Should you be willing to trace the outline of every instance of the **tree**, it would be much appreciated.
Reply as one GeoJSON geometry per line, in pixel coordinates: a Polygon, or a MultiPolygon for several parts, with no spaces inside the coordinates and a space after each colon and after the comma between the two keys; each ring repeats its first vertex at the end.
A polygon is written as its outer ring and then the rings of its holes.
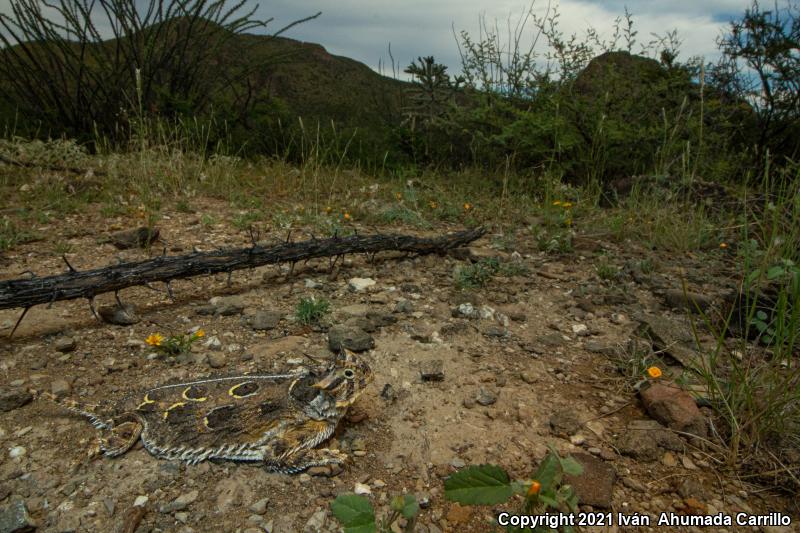
{"type": "MultiPolygon", "coordinates": [[[[183,111],[198,112],[208,107],[215,96],[247,78],[253,67],[245,62],[246,53],[238,49],[233,53],[225,47],[236,36],[258,28],[265,28],[272,19],[260,20],[254,17],[257,7],[245,9],[246,0],[82,0],[10,0],[10,13],[0,13],[0,96],[27,118],[76,136],[86,136],[97,130],[112,137],[126,123],[127,112],[171,114],[183,111]]],[[[272,35],[278,35],[295,25],[317,17],[318,14],[292,22],[272,35]]]]}

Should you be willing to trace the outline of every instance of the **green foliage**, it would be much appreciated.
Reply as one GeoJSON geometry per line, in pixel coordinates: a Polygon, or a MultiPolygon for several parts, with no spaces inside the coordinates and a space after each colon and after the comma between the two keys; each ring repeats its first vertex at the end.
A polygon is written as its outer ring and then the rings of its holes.
{"type": "Polygon", "coordinates": [[[486,285],[494,276],[499,271],[500,263],[498,259],[494,258],[486,258],[474,263],[457,267],[454,275],[457,288],[462,289],[471,289],[480,288],[486,285]]]}
{"type": "Polygon", "coordinates": [[[391,527],[401,517],[406,520],[406,525],[401,529],[406,533],[412,533],[415,528],[417,516],[419,512],[419,504],[413,496],[407,494],[395,496],[390,503],[390,515],[376,523],[376,517],[372,505],[366,497],[353,494],[341,494],[332,502],[331,507],[334,515],[339,521],[344,529],[345,533],[390,533],[396,530],[391,527]]]}
{"type": "Polygon", "coordinates": [[[611,281],[616,279],[619,275],[619,269],[615,265],[611,263],[605,258],[601,258],[595,265],[595,270],[599,278],[605,281],[611,281]]]}
{"type": "Polygon", "coordinates": [[[203,329],[198,329],[192,333],[172,335],[166,338],[158,333],[153,333],[146,339],[146,343],[158,351],[165,355],[172,356],[176,356],[190,351],[192,344],[201,338],[205,335],[203,329]]]}
{"type": "MultiPolygon", "coordinates": [[[[447,500],[454,501],[464,505],[497,505],[508,501],[515,495],[524,496],[519,514],[540,514],[546,512],[577,512],[578,499],[572,487],[562,482],[564,474],[579,476],[583,471],[581,465],[571,457],[562,458],[553,447],[549,447],[549,451],[529,481],[512,481],[507,473],[497,465],[468,466],[445,479],[445,496],[447,500]]],[[[540,533],[551,530],[541,526],[533,530],[540,533]]],[[[566,533],[574,531],[567,527],[562,530],[566,533]]],[[[509,525],[508,530],[513,530],[509,525]]]]}
{"type": "Polygon", "coordinates": [[[330,304],[327,300],[323,299],[318,300],[313,297],[309,298],[301,298],[295,310],[295,318],[301,323],[307,325],[318,323],[330,310],[330,304]]]}
{"type": "Polygon", "coordinates": [[[4,216],[0,221],[0,251],[10,249],[17,245],[32,242],[39,239],[40,236],[31,231],[21,229],[10,219],[4,216]]]}

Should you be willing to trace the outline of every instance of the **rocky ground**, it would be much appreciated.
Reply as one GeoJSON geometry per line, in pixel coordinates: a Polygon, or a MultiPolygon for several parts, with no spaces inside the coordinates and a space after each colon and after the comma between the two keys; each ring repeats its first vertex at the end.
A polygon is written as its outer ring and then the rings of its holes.
{"type": "MultiPolygon", "coordinates": [[[[582,462],[587,475],[574,481],[584,509],[632,513],[790,513],[800,519],[792,498],[736,479],[697,438],[688,440],[663,426],[715,439],[710,410],[658,383],[640,397],[631,386],[645,369],[619,370],[619,360],[635,360],[635,352],[665,349],[662,383],[682,373],[681,363],[697,357],[683,300],[682,280],[705,306],[729,289],[723,252],[706,256],[666,256],[631,244],[619,245],[594,237],[575,240],[575,251],[557,257],[538,252],[530,230],[519,230],[513,238],[488,235],[468,248],[443,257],[349,257],[330,274],[326,260],[298,266],[290,277],[287,267],[266,267],[234,274],[229,287],[226,275],[174,282],[175,302],[145,287],[124,290],[121,299],[137,308],[129,325],[96,322],[83,300],[33,308],[11,341],[6,339],[20,311],[0,311],[0,449],[0,531],[23,531],[27,522],[46,532],[91,531],[241,531],[339,531],[329,505],[337,494],[360,488],[384,514],[393,494],[414,493],[423,505],[417,532],[488,531],[498,509],[461,507],[444,500],[443,479],[466,464],[497,463],[518,479],[528,479],[550,445],[582,462]],[[102,404],[167,380],[249,372],[268,372],[305,362],[302,354],[330,358],[329,337],[343,336],[354,350],[364,350],[376,378],[353,408],[329,446],[348,452],[352,460],[341,469],[291,476],[269,473],[258,466],[225,462],[191,466],[153,459],[140,445],[117,459],[86,459],[94,431],[89,424],[42,401],[30,401],[29,388],[102,404]],[[454,268],[488,256],[515,266],[478,289],[463,291],[454,287],[454,268]],[[151,332],[178,333],[201,326],[208,335],[187,354],[174,358],[158,357],[143,341],[151,332]],[[317,327],[302,326],[293,319],[297,302],[306,295],[329,300],[332,312],[317,327]],[[611,262],[619,274],[601,280],[597,267],[599,257],[611,262]]],[[[29,270],[41,276],[65,270],[54,243],[69,243],[69,261],[79,270],[148,256],[139,248],[120,250],[102,237],[127,228],[123,220],[98,230],[99,213],[85,213],[38,228],[47,240],[16,247],[7,253],[0,278],[9,279],[29,270]]],[[[203,226],[198,215],[174,212],[159,222],[164,247],[173,254],[225,246],[247,246],[250,236],[222,224],[203,226]]],[[[616,526],[588,531],[696,531],[700,528],[629,528],[616,526]]],[[[707,528],[716,531],[800,531],[790,527],[707,528]]],[[[113,305],[113,295],[104,295],[98,305],[113,305]]],[[[441,225],[436,232],[458,229],[441,225]]]]}

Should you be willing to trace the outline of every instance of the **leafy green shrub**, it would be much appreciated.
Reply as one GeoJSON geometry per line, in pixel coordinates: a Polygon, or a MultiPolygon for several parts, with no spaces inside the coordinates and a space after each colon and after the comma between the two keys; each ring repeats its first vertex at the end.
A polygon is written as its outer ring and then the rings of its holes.
{"type": "MultiPolygon", "coordinates": [[[[531,480],[523,481],[512,481],[506,471],[495,465],[469,466],[448,477],[444,483],[446,499],[465,505],[495,505],[507,502],[515,495],[524,496],[519,514],[541,514],[549,511],[566,513],[577,512],[578,500],[574,490],[570,485],[563,483],[564,473],[577,476],[583,473],[583,467],[571,457],[562,458],[555,449],[550,446],[549,451],[533,475],[531,480]]],[[[551,530],[540,525],[532,531],[543,533],[551,530]]],[[[570,526],[562,529],[565,533],[575,531],[570,526]]],[[[514,529],[508,525],[509,532],[514,529]]]]}
{"type": "Polygon", "coordinates": [[[391,500],[391,514],[378,522],[372,505],[366,497],[354,494],[341,494],[332,502],[331,507],[334,515],[342,525],[345,533],[393,533],[392,525],[402,517],[406,520],[406,525],[401,530],[407,533],[412,533],[415,528],[417,516],[419,512],[419,504],[413,496],[407,494],[396,496],[391,500]]]}
{"type": "Polygon", "coordinates": [[[295,318],[301,323],[306,325],[318,323],[330,310],[330,304],[327,300],[323,299],[318,300],[312,297],[310,298],[301,298],[295,310],[295,318]]]}

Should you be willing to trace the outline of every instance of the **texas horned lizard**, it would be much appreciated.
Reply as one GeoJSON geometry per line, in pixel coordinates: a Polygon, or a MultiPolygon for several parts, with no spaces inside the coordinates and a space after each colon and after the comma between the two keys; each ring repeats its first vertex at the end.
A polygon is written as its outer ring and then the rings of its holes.
{"type": "Polygon", "coordinates": [[[128,451],[140,437],[147,451],[160,458],[186,461],[191,465],[209,459],[261,462],[270,470],[286,473],[298,473],[310,467],[343,462],[347,456],[337,450],[314,448],[332,435],[338,422],[373,378],[369,366],[354,353],[344,350],[326,368],[278,375],[246,375],[216,378],[160,386],[147,390],[143,395],[130,398],[107,410],[98,406],[81,404],[70,400],[53,400],[71,411],[87,417],[99,431],[98,448],[108,457],[118,456],[128,451]]]}

